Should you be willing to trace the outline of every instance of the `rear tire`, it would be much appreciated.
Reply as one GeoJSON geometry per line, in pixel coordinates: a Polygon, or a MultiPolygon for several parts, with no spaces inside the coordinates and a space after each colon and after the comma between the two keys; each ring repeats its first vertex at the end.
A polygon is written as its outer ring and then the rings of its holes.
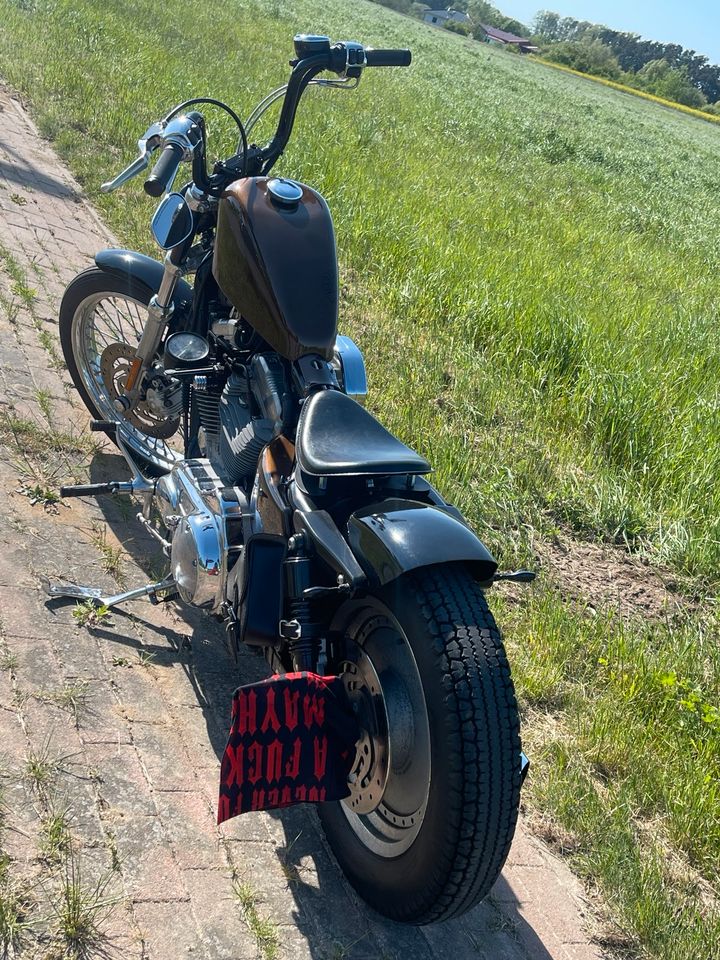
{"type": "Polygon", "coordinates": [[[335,855],[352,885],[371,906],[393,920],[417,924],[441,921],[464,914],[487,895],[502,870],[514,834],[519,808],[521,752],[517,706],[512,681],[500,634],[481,590],[463,568],[446,566],[422,569],[388,585],[374,597],[344,605],[334,626],[345,638],[345,649],[358,651],[365,674],[378,679],[388,702],[387,717],[402,717],[410,701],[416,709],[411,749],[395,769],[409,736],[403,731],[400,751],[393,749],[393,733],[388,720],[391,762],[381,804],[370,814],[356,814],[352,809],[367,803],[367,795],[319,807],[320,820],[335,855]],[[412,816],[396,817],[398,804],[385,803],[385,798],[408,798],[406,814],[418,801],[418,778],[424,773],[423,753],[430,758],[424,802],[412,816]],[[401,643],[408,666],[398,670],[400,653],[387,654],[401,643]],[[427,723],[417,716],[421,698],[425,704],[427,723]],[[398,631],[394,642],[389,629],[398,631]]]}
{"type": "MultiPolygon", "coordinates": [[[[166,442],[170,436],[162,438],[143,432],[141,418],[134,424],[115,409],[101,368],[105,352],[114,345],[119,352],[114,365],[123,364],[125,354],[131,357],[138,344],[145,320],[145,312],[154,292],[133,276],[121,277],[92,267],[75,277],[64,292],[59,315],[59,334],[64,358],[75,387],[94,419],[116,422],[121,438],[142,470],[149,476],[158,476],[168,472],[182,455],[166,442]]],[[[163,421],[146,416],[148,429],[163,433],[163,421]]]]}

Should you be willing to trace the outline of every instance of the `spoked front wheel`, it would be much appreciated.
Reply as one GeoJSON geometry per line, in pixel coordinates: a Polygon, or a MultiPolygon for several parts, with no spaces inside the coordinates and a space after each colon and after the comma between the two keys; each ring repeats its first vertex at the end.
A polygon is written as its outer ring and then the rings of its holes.
{"type": "Polygon", "coordinates": [[[121,394],[146,321],[147,310],[153,291],[133,277],[122,278],[93,267],[77,276],[66,289],[60,309],[59,326],[63,354],[75,387],[95,419],[117,422],[121,438],[142,467],[151,474],[166,473],[182,455],[176,437],[180,423],[179,419],[167,416],[147,399],[143,399],[128,413],[119,413],[114,403],[121,394]]]}
{"type": "Polygon", "coordinates": [[[345,604],[333,626],[333,635],[342,637],[339,667],[363,733],[350,779],[351,795],[344,802],[320,806],[320,818],[334,853],[351,883],[372,907],[394,920],[424,925],[463,914],[487,895],[500,873],[509,850],[517,820],[521,777],[519,723],[513,685],[500,636],[482,592],[461,567],[434,567],[401,578],[372,597],[345,604]]]}

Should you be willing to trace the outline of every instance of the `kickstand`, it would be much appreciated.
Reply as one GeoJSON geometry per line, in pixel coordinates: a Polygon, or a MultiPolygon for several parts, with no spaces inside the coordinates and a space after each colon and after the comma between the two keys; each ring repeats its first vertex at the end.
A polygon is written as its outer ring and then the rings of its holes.
{"type": "Polygon", "coordinates": [[[110,608],[126,602],[146,598],[155,604],[171,599],[176,593],[176,584],[174,578],[170,575],[162,580],[115,595],[105,595],[101,588],[95,588],[67,583],[57,583],[51,584],[48,578],[42,576],[41,583],[47,595],[51,598],[63,598],[90,601],[98,605],[110,608]],[[169,592],[170,596],[161,599],[158,594],[169,592]]]}

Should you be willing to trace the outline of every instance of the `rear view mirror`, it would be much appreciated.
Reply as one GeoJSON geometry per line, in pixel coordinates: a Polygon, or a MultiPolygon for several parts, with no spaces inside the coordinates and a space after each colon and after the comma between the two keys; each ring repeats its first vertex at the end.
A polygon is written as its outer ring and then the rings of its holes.
{"type": "Polygon", "coordinates": [[[167,250],[177,246],[189,237],[193,229],[193,215],[184,196],[178,193],[170,193],[165,196],[154,214],[151,225],[153,236],[160,247],[167,250]]]}

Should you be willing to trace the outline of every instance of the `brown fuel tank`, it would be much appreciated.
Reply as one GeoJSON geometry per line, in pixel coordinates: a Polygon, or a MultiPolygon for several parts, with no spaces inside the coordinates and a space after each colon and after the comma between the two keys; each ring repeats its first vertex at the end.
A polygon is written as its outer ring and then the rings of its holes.
{"type": "Polygon", "coordinates": [[[259,177],[244,179],[231,185],[219,202],[213,273],[221,290],[241,314],[278,353],[292,361],[308,353],[317,353],[329,359],[332,355],[337,329],[338,301],[338,281],[335,239],[331,217],[325,200],[308,186],[284,179],[259,177]]]}

